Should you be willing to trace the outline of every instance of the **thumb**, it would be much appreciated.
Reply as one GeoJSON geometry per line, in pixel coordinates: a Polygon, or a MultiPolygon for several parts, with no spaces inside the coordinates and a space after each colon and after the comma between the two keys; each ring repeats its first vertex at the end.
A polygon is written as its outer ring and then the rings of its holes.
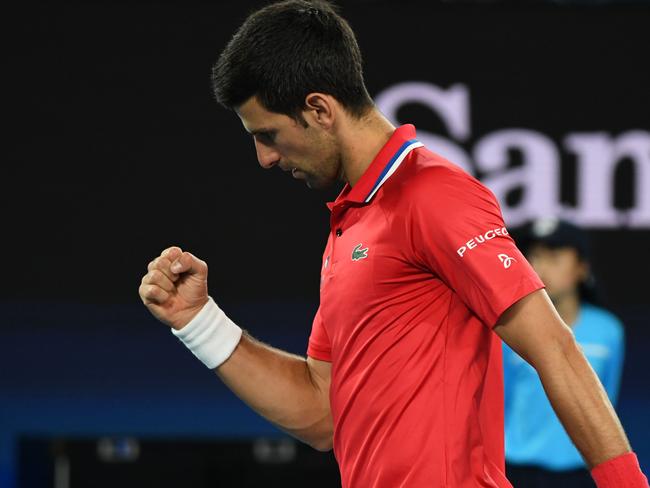
{"type": "Polygon", "coordinates": [[[176,274],[188,273],[195,276],[200,279],[207,279],[207,264],[189,252],[184,252],[171,264],[171,271],[176,274]]]}

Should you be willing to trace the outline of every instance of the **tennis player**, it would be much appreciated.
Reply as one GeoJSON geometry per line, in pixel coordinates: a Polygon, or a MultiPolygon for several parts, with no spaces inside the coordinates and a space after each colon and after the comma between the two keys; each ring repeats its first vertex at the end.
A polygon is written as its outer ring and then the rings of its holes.
{"type": "Polygon", "coordinates": [[[278,167],[313,188],[324,188],[342,180],[346,186],[331,204],[331,231],[322,257],[320,306],[313,322],[306,359],[258,342],[227,317],[208,294],[208,264],[178,247],[169,247],[150,263],[139,290],[143,303],[250,407],[285,431],[320,450],[334,449],[344,488],[449,487],[511,487],[504,473],[502,339],[535,368],[552,404],[600,488],[649,487],[602,386],[543,289],[543,284],[510,238],[494,196],[480,182],[418,143],[414,126],[395,127],[376,109],[363,83],[361,53],[349,25],[327,3],[293,0],[269,5],[250,15],[222,52],[213,72],[214,92],[219,103],[234,110],[253,139],[261,167],[278,167]]]}

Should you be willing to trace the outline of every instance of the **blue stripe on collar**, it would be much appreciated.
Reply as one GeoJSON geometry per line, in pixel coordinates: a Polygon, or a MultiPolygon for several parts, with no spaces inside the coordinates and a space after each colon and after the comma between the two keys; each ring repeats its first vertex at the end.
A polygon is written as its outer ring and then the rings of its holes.
{"type": "Polygon", "coordinates": [[[367,204],[371,200],[374,195],[385,182],[397,169],[408,154],[414,149],[418,147],[423,147],[422,143],[415,139],[412,139],[405,142],[388,162],[378,177],[369,194],[364,200],[367,204]]]}

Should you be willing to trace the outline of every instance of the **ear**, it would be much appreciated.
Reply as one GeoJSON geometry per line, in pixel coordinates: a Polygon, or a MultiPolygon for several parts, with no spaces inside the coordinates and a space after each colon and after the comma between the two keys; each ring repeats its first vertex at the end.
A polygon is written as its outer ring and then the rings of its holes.
{"type": "Polygon", "coordinates": [[[305,99],[305,108],[303,114],[306,119],[313,125],[317,125],[324,129],[330,129],[334,124],[338,110],[338,104],[334,98],[330,95],[316,92],[307,95],[305,99]]]}

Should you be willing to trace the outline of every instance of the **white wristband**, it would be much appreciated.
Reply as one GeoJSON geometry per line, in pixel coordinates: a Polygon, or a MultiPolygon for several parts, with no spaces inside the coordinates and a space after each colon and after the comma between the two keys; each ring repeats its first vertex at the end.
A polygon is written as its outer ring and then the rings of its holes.
{"type": "Polygon", "coordinates": [[[173,334],[180,339],[191,352],[209,368],[213,369],[220,365],[228,359],[235,349],[240,341],[242,333],[242,329],[229,319],[213,300],[210,296],[209,300],[194,318],[180,330],[172,329],[173,334]]]}

